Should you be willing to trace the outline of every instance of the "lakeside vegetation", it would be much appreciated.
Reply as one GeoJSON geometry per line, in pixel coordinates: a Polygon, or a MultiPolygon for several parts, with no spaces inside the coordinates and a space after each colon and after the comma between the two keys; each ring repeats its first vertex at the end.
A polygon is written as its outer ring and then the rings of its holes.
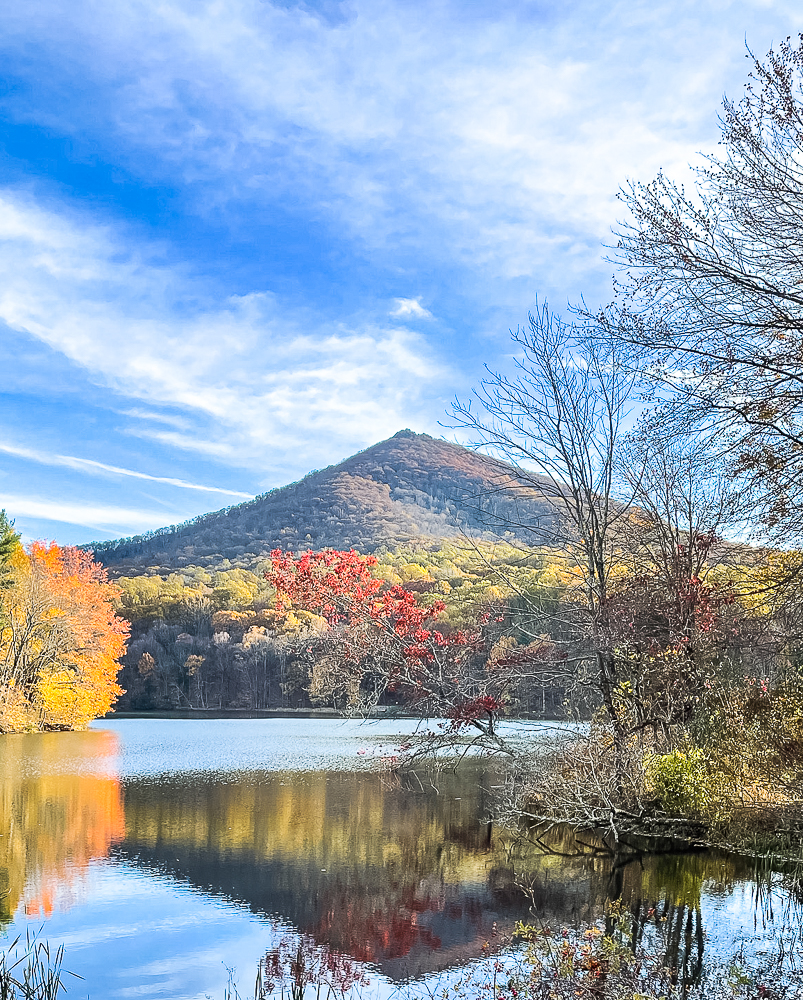
{"type": "Polygon", "coordinates": [[[529,813],[584,825],[635,829],[646,821],[656,831],[656,814],[686,819],[664,835],[745,840],[797,854],[803,726],[799,648],[794,632],[801,600],[799,554],[717,542],[710,536],[691,538],[694,585],[675,555],[668,563],[672,575],[644,554],[651,527],[642,508],[636,526],[629,519],[609,557],[614,560],[605,641],[616,656],[619,681],[612,699],[617,721],[626,730],[625,744],[616,749],[587,628],[587,585],[580,547],[525,549],[508,544],[448,543],[437,549],[402,549],[367,557],[332,550],[295,557],[279,552],[261,575],[242,570],[118,578],[121,612],[132,620],[132,636],[122,676],[126,708],[244,708],[332,706],[358,715],[387,704],[450,720],[438,734],[408,748],[411,755],[461,748],[472,738],[488,751],[506,750],[494,727],[500,717],[527,715],[591,720],[588,736],[537,749],[551,755],[551,767],[533,766],[521,786],[529,813]]]}

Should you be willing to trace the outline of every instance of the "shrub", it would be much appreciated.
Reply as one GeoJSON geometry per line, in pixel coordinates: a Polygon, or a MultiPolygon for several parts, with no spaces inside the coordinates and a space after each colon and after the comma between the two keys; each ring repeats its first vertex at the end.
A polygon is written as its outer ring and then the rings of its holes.
{"type": "Polygon", "coordinates": [[[698,748],[687,747],[661,755],[650,754],[645,762],[646,781],[649,790],[658,800],[665,811],[672,814],[697,817],[706,816],[720,818],[727,806],[719,776],[712,773],[705,753],[698,748]]]}

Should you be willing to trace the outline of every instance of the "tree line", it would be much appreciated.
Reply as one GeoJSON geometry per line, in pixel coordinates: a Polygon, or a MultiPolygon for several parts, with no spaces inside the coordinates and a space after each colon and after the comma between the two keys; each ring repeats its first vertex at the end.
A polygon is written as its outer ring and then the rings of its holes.
{"type": "MultiPolygon", "coordinates": [[[[355,712],[371,708],[358,688],[347,698],[345,690],[322,683],[324,661],[337,667],[338,660],[331,645],[343,622],[331,622],[305,597],[276,592],[272,559],[250,569],[211,570],[192,566],[166,576],[118,577],[118,610],[131,624],[131,636],[119,681],[126,690],[118,705],[124,709],[253,709],[328,707],[355,712]]],[[[383,595],[398,587],[423,613],[439,602],[438,627],[443,632],[475,629],[483,617],[490,649],[500,637],[508,601],[516,595],[509,582],[515,580],[520,589],[534,586],[534,580],[556,588],[566,573],[563,563],[549,552],[481,541],[444,542],[432,547],[380,549],[375,557],[342,551],[335,564],[344,567],[356,559],[383,595]]],[[[564,714],[561,692],[544,688],[525,693],[510,711],[564,714]]],[[[375,704],[411,709],[399,692],[378,692],[375,704]]],[[[326,557],[320,552],[315,557],[319,562],[326,557]]]]}

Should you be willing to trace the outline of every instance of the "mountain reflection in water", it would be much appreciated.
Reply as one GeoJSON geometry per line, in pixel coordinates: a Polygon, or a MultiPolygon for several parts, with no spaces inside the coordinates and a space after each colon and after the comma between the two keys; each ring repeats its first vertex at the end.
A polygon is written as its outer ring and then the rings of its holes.
{"type": "Polygon", "coordinates": [[[451,964],[459,956],[478,953],[498,922],[526,916],[527,900],[513,884],[513,874],[502,849],[489,835],[486,794],[478,784],[461,774],[440,775],[437,789],[426,792],[385,780],[380,774],[339,772],[311,773],[240,774],[236,785],[224,780],[133,782],[126,787],[126,840],[116,848],[113,856],[151,865],[217,893],[245,902],[256,913],[275,915],[353,957],[379,965],[391,977],[451,964]]]}
{"type": "MultiPolygon", "coordinates": [[[[688,981],[697,977],[704,950],[703,899],[727,897],[738,883],[747,884],[754,874],[749,862],[714,853],[616,859],[581,846],[569,830],[553,829],[545,839],[552,853],[542,853],[488,822],[500,773],[492,764],[467,760],[457,773],[441,772],[430,784],[425,776],[396,779],[366,769],[292,770],[253,767],[253,753],[243,769],[198,767],[190,754],[185,769],[159,773],[160,742],[147,740],[149,720],[129,720],[111,730],[4,738],[0,775],[0,922],[82,903],[83,876],[93,859],[175,886],[190,886],[202,899],[232,901],[265,922],[292,928],[318,943],[375,967],[393,982],[458,965],[477,957],[498,930],[500,941],[531,909],[552,926],[597,919],[609,900],[621,898],[634,915],[637,934],[664,927],[671,961],[688,981]]],[[[198,721],[173,731],[172,740],[215,724],[198,721]]],[[[254,733],[282,732],[265,726],[254,733]]],[[[315,721],[303,731],[315,736],[315,721]]],[[[237,756],[230,743],[228,761],[237,756]]]]}

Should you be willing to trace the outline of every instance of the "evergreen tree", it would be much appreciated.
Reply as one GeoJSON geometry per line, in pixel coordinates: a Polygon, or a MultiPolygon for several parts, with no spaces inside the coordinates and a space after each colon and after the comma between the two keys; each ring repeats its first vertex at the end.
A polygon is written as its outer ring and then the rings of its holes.
{"type": "Polygon", "coordinates": [[[12,555],[20,541],[20,534],[14,531],[14,521],[7,518],[5,510],[0,510],[0,588],[8,587],[11,583],[12,578],[10,564],[12,555]]]}

